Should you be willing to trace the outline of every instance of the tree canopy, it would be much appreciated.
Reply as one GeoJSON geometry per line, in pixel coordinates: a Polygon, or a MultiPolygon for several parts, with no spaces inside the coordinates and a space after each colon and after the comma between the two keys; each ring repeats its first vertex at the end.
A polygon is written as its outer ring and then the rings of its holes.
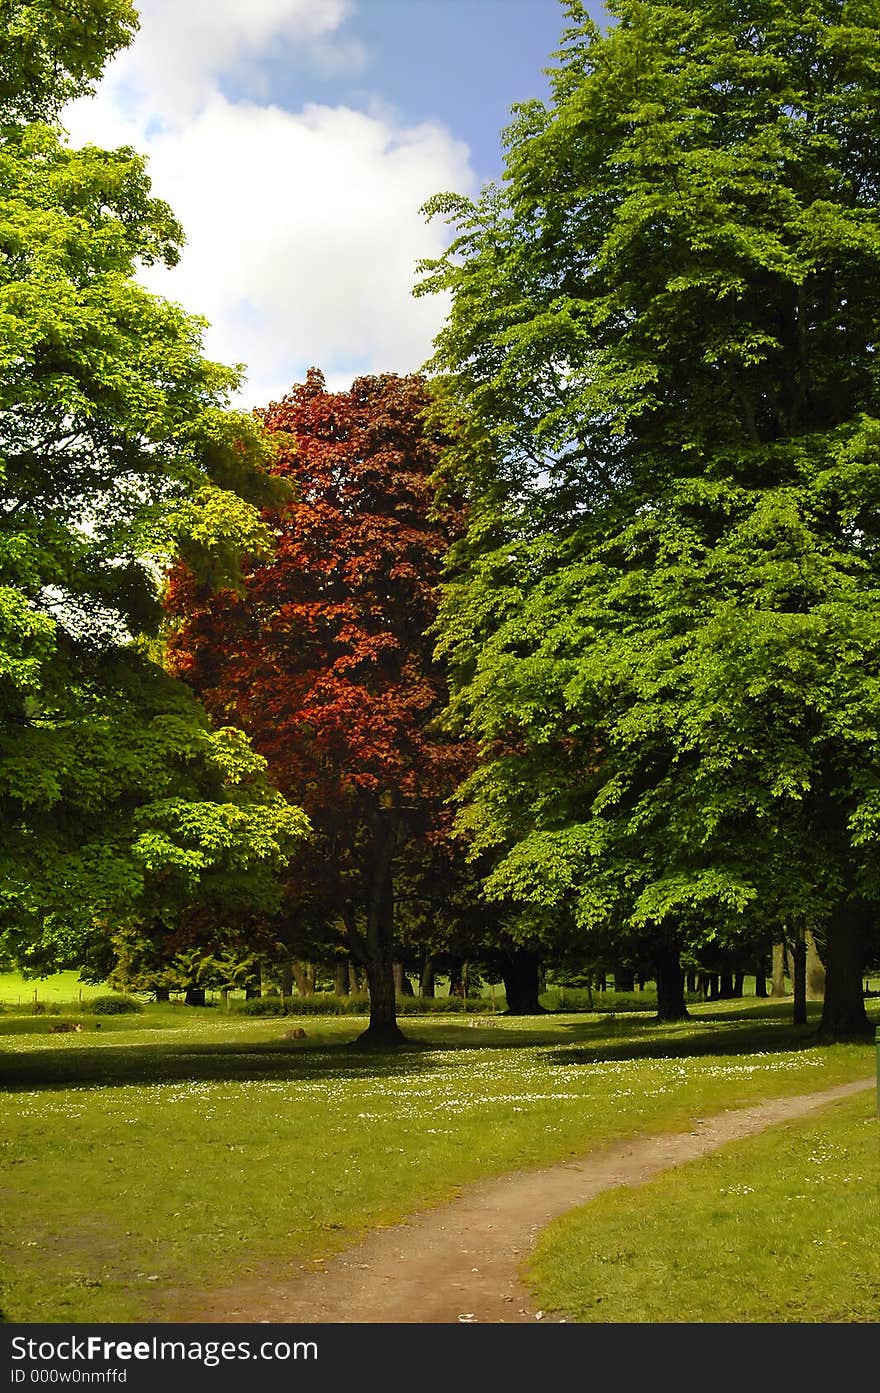
{"type": "Polygon", "coordinates": [[[424,422],[430,399],[422,378],[387,375],[357,379],[349,391],[327,392],[322,374],[313,368],[305,381],[259,415],[278,446],[273,469],[295,487],[294,499],[265,521],[274,538],[274,554],[247,570],[243,591],[223,590],[211,596],[185,566],[173,576],[167,602],[180,627],[169,643],[173,670],[192,686],[218,720],[235,722],[247,731],[284,794],[304,804],[318,836],[295,869],[290,908],[305,928],[321,917],[343,936],[368,973],[371,1001],[370,1041],[395,1040],[393,966],[395,895],[406,863],[413,884],[450,819],[442,806],[468,765],[466,746],[437,727],[448,694],[429,630],[435,617],[441,560],[461,525],[460,510],[451,499],[438,504],[432,480],[443,442],[424,422]]]}
{"type": "Polygon", "coordinates": [[[444,194],[428,206],[458,229],[448,255],[424,266],[423,290],[451,290],[453,309],[436,346],[446,416],[466,418],[472,449],[450,457],[447,468],[468,488],[472,521],[441,608],[442,651],[453,667],[454,709],[461,728],[481,741],[482,762],[463,790],[462,826],[499,857],[489,888],[537,904],[571,908],[585,932],[648,933],[661,957],[692,943],[734,940],[757,925],[812,922],[827,945],[826,1031],[862,1030],[861,933],[877,907],[878,597],[877,498],[880,433],[876,332],[880,302],[880,5],[875,1],[818,3],[619,0],[608,7],[616,23],[603,34],[575,2],[551,78],[551,101],[522,104],[507,135],[506,181],[474,202],[444,194]]]}
{"type": "Polygon", "coordinates": [[[173,555],[181,552],[207,580],[234,583],[241,556],[269,545],[258,508],[279,494],[265,470],[272,449],[252,416],[227,409],[239,373],[201,356],[202,322],[142,288],[134,278],[136,265],[177,260],[182,233],[166,205],[153,197],[143,160],[131,150],[70,149],[57,120],[63,102],[87,89],[137,23],[124,0],[58,4],[43,2],[2,6],[3,41],[0,68],[0,821],[0,922],[21,955],[70,951],[103,913],[141,908],[169,878],[187,880],[192,894],[200,873],[238,852],[240,865],[283,862],[306,822],[267,785],[261,762],[236,732],[212,732],[204,710],[162,671],[155,641],[161,622],[160,577],[173,555]]]}

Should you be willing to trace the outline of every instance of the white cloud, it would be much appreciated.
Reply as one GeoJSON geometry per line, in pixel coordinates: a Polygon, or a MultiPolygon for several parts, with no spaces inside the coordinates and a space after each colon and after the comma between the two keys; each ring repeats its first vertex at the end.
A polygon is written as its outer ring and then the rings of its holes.
{"type": "Polygon", "coordinates": [[[103,80],[118,100],[150,109],[155,117],[173,124],[202,106],[212,96],[217,78],[224,76],[242,80],[259,78],[258,60],[280,44],[288,43],[324,67],[358,65],[366,58],[362,47],[337,32],[354,7],[350,0],[139,0],[140,31],[134,44],[115,58],[103,80]]]}
{"type": "Polygon", "coordinates": [[[417,259],[438,254],[445,240],[444,228],[426,225],[418,209],[434,191],[473,185],[467,147],[438,125],[402,126],[392,111],[377,105],[368,112],[313,104],[296,111],[223,96],[219,81],[259,57],[280,36],[310,45],[314,64],[348,60],[351,42],[337,32],[350,7],[342,0],[226,0],[150,0],[141,6],[141,32],[131,50],[115,61],[95,98],[75,103],[65,117],[74,144],[90,140],[107,147],[129,142],[147,156],[155,193],[169,202],[186,230],[187,246],[178,268],[145,270],[144,283],[211,321],[205,348],[215,359],[246,364],[248,382],[240,400],[249,407],[279,397],[313,363],[323,368],[331,386],[346,386],[359,372],[414,371],[424,362],[447,308],[439,297],[415,300],[411,295],[417,259]]]}

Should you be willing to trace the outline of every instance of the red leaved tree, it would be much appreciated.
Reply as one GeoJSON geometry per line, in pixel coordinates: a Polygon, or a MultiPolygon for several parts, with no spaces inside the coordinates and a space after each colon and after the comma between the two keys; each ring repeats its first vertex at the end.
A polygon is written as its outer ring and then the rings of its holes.
{"type": "Polygon", "coordinates": [[[321,372],[311,369],[304,384],[258,414],[278,443],[276,470],[294,485],[294,501],[267,517],[275,533],[275,555],[246,573],[244,592],[207,595],[182,567],[171,578],[167,605],[179,624],[169,646],[173,670],[193,686],[213,715],[246,729],[281,789],[307,810],[317,834],[297,873],[321,877],[321,886],[306,887],[305,898],[327,903],[353,954],[367,969],[372,1014],[363,1042],[387,1045],[403,1039],[396,1022],[393,970],[395,870],[420,838],[429,855],[431,840],[443,835],[448,815],[442,806],[465,772],[467,751],[436,728],[447,694],[428,630],[435,617],[442,557],[463,523],[460,509],[451,502],[437,508],[431,481],[443,443],[424,424],[429,395],[422,377],[386,375],[357,379],[348,392],[327,392],[321,372]]]}

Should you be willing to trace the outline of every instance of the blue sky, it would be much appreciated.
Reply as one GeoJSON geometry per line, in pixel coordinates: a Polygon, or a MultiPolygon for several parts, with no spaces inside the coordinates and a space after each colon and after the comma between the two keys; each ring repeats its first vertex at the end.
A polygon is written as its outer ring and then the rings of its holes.
{"type": "Polygon", "coordinates": [[[95,97],[74,103],[65,116],[72,143],[131,144],[147,156],[155,192],[172,204],[188,239],[179,268],[143,271],[145,284],[206,318],[205,351],[221,361],[243,363],[247,377],[238,404],[259,406],[282,395],[313,364],[322,368],[331,386],[344,387],[360,372],[412,372],[423,366],[449,306],[443,297],[413,299],[416,262],[440,253],[449,235],[442,225],[426,223],[420,207],[434,193],[449,189],[470,194],[502,171],[501,133],[513,102],[547,94],[546,68],[566,20],[559,0],[140,0],[141,29],[132,47],[112,61],[95,97]]]}
{"type": "Polygon", "coordinates": [[[500,131],[507,124],[511,103],[534,96],[547,97],[549,87],[543,71],[557,45],[565,19],[559,0],[362,0],[340,31],[362,45],[363,67],[350,73],[320,74],[298,59],[294,43],[266,65],[272,97],[286,105],[307,100],[347,103],[363,109],[377,94],[395,106],[408,123],[431,119],[443,121],[470,146],[475,171],[481,182],[501,175],[500,131]]]}

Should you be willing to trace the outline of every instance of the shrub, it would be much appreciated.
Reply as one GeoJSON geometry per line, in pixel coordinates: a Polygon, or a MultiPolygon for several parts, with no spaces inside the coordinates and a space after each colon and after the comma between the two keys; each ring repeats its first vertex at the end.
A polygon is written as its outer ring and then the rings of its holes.
{"type": "Polygon", "coordinates": [[[442,997],[406,997],[398,999],[397,1010],[399,1015],[434,1014],[455,1014],[464,1013],[491,1014],[495,1010],[503,1010],[504,1006],[503,996],[495,1006],[490,998],[474,997],[446,996],[442,997]]]}
{"type": "MultiPolygon", "coordinates": [[[[365,995],[338,996],[334,993],[316,993],[310,996],[285,997],[283,1001],[277,996],[251,999],[235,1005],[232,1011],[250,1016],[271,1017],[311,1015],[368,1015],[370,1008],[369,997],[365,995]]],[[[468,998],[466,1002],[459,997],[438,997],[434,998],[402,997],[397,1000],[397,1015],[472,1013],[490,1014],[494,1004],[487,998],[468,998]]]]}
{"type": "Polygon", "coordinates": [[[132,997],[118,994],[97,997],[88,1002],[83,1004],[83,1009],[89,1014],[111,1015],[118,1014],[132,1014],[141,1013],[144,1008],[142,1004],[132,997]]]}
{"type": "Polygon", "coordinates": [[[310,996],[281,997],[277,995],[251,999],[234,1006],[232,1011],[250,1016],[269,1016],[273,1017],[321,1014],[352,1015],[369,1013],[369,998],[365,996],[338,996],[334,993],[316,993],[310,996]]]}

